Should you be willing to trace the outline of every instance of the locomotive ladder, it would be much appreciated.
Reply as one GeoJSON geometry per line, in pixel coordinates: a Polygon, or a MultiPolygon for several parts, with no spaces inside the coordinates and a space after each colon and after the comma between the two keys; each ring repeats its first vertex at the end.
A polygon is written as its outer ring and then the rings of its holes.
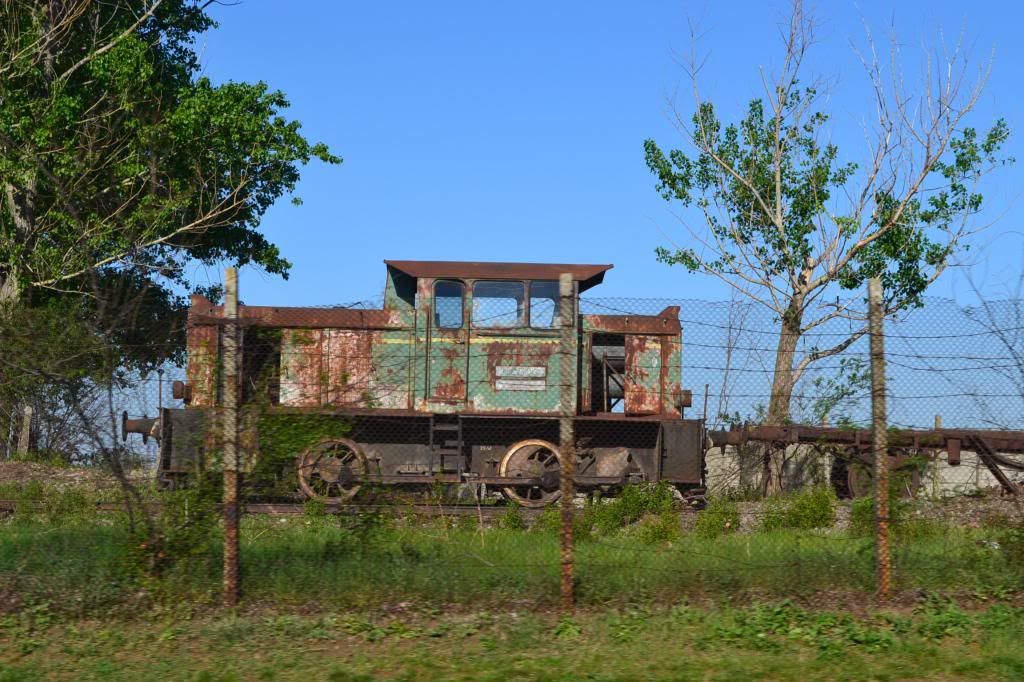
{"type": "MultiPolygon", "coordinates": [[[[430,428],[429,445],[433,460],[437,462],[439,471],[445,473],[455,472],[461,475],[465,468],[465,458],[463,444],[462,421],[460,415],[432,414],[430,418],[430,428]]],[[[432,460],[431,468],[434,468],[432,460]]]]}

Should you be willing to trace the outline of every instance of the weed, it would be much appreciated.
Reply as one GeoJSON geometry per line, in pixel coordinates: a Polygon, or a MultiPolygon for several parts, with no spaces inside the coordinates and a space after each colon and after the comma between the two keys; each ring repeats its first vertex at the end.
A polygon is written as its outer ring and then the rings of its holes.
{"type": "Polygon", "coordinates": [[[510,530],[524,530],[527,526],[525,518],[519,505],[511,502],[506,510],[501,516],[498,521],[498,526],[503,529],[510,530]]]}
{"type": "MultiPolygon", "coordinates": [[[[546,508],[535,520],[530,529],[541,533],[557,535],[561,532],[562,525],[560,504],[546,508]]],[[[593,526],[592,517],[585,512],[581,513],[574,513],[573,520],[574,539],[579,542],[585,541],[590,538],[593,533],[593,526]]]]}
{"type": "Polygon", "coordinates": [[[156,577],[164,574],[180,561],[211,554],[213,531],[219,520],[216,505],[221,496],[219,486],[208,478],[200,478],[197,484],[190,488],[165,493],[158,515],[153,519],[152,524],[138,525],[128,534],[129,556],[133,558],[134,566],[150,577],[156,577]]]}
{"type": "Polygon", "coordinates": [[[565,640],[578,638],[582,633],[582,628],[572,617],[563,617],[558,622],[554,629],[553,633],[556,639],[560,639],[565,640]]]}
{"type": "Polygon", "coordinates": [[[674,506],[674,498],[671,486],[665,480],[657,483],[649,483],[626,486],[621,491],[618,496],[609,501],[592,501],[585,510],[584,515],[587,525],[597,534],[608,535],[637,522],[645,516],[651,514],[659,516],[670,512],[674,506]]]}
{"type": "Polygon", "coordinates": [[[696,522],[694,526],[694,533],[699,537],[705,539],[713,539],[722,535],[735,532],[739,527],[739,515],[738,506],[735,501],[725,498],[712,498],[705,509],[698,513],[696,522]]]}
{"type": "Polygon", "coordinates": [[[804,530],[831,527],[835,522],[835,508],[837,500],[831,487],[819,486],[799,490],[790,494],[770,499],[765,502],[765,515],[763,521],[764,529],[770,531],[783,529],[804,530]]]}
{"type": "Polygon", "coordinates": [[[969,636],[975,624],[974,619],[950,600],[939,597],[931,597],[921,604],[915,611],[919,619],[917,630],[918,634],[928,639],[937,641],[947,637],[965,638],[969,636]]]}
{"type": "Polygon", "coordinates": [[[321,518],[327,516],[327,509],[325,501],[319,498],[309,498],[304,502],[303,507],[304,515],[313,518],[321,518]]]}
{"type": "MultiPolygon", "coordinates": [[[[855,499],[851,505],[850,522],[849,528],[851,533],[864,536],[874,534],[876,518],[874,497],[868,496],[855,499]]],[[[889,522],[891,527],[897,527],[904,522],[910,507],[910,502],[894,491],[890,496],[889,505],[889,522]]]]}
{"type": "Polygon", "coordinates": [[[678,540],[681,534],[680,518],[678,512],[670,510],[657,515],[651,514],[643,516],[637,526],[636,536],[644,543],[654,545],[670,543],[678,540]]]}

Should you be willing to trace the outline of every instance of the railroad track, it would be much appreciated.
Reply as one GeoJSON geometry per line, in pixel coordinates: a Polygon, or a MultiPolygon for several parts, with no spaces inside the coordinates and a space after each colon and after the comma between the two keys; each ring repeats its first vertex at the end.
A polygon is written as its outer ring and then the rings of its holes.
{"type": "MultiPolygon", "coordinates": [[[[443,505],[419,503],[415,504],[374,505],[360,504],[325,505],[324,512],[328,514],[381,514],[406,515],[422,517],[457,516],[472,516],[492,519],[503,515],[510,507],[491,505],[443,505]]],[[[243,514],[279,516],[299,516],[307,513],[307,506],[301,503],[243,503],[243,514]]],[[[0,500],[0,513],[12,513],[27,506],[31,511],[45,512],[48,506],[42,502],[26,502],[15,500],[0,500]]],[[[100,502],[92,506],[96,512],[113,512],[124,511],[126,507],[123,503],[109,502],[100,502]]],[[[541,510],[521,508],[521,513],[528,518],[538,515],[541,510]]],[[[146,506],[151,509],[159,509],[162,505],[158,502],[149,502],[146,506]]]]}

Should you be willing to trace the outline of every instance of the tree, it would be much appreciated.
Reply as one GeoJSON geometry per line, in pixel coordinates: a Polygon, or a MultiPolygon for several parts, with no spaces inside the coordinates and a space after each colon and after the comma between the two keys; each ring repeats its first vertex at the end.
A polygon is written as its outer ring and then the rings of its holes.
{"type": "MultiPolygon", "coordinates": [[[[298,122],[285,118],[286,98],[263,83],[228,82],[217,86],[200,75],[195,37],[215,24],[205,10],[214,0],[0,0],[0,316],[5,337],[17,326],[35,328],[25,317],[33,311],[43,319],[36,325],[45,329],[49,319],[86,320],[104,348],[114,348],[123,367],[144,371],[180,354],[183,338],[180,321],[187,301],[181,294],[199,290],[187,277],[189,263],[253,265],[286,277],[290,264],[258,230],[263,214],[277,199],[294,191],[301,166],[314,159],[333,164],[342,161],[323,146],[303,137],[298,122]]],[[[25,386],[15,366],[32,358],[18,358],[0,369],[0,384],[25,386]]],[[[62,377],[89,378],[88,366],[74,367],[61,360],[62,377]]],[[[19,402],[0,397],[0,415],[17,413],[19,402]]],[[[44,394],[55,375],[40,372],[34,388],[44,394]]],[[[87,354],[74,354],[83,363],[91,362],[87,354]]],[[[27,431],[8,423],[6,431],[27,431]]],[[[35,397],[22,395],[25,405],[35,397]]]]}
{"type": "Polygon", "coordinates": [[[185,267],[189,262],[251,264],[285,276],[290,265],[258,230],[262,215],[274,201],[296,188],[300,166],[315,158],[328,163],[341,162],[322,144],[309,143],[300,133],[300,124],[281,115],[288,104],[283,94],[260,83],[229,82],[218,86],[201,77],[193,43],[197,35],[215,24],[204,10],[212,1],[176,0],[3,0],[3,19],[0,23],[0,272],[0,302],[24,301],[33,290],[79,291],[90,284],[90,272],[133,269],[166,286],[188,286],[185,267]]]}
{"type": "Polygon", "coordinates": [[[797,0],[784,29],[782,65],[772,77],[762,71],[764,96],[751,101],[739,123],[723,124],[714,103],[701,96],[698,60],[688,63],[696,111],[689,120],[676,111],[676,123],[691,152],[675,149],[664,152],[652,139],[645,140],[645,157],[663,198],[697,209],[700,226],[689,228],[690,246],[657,249],[658,260],[719,278],[742,295],[772,310],[780,322],[766,422],[776,424],[788,422],[795,386],[816,361],[840,354],[868,331],[861,298],[851,296],[843,303],[833,294],[860,290],[868,277],[882,276],[888,316],[922,304],[922,292],[952,264],[974,228],[984,197],[977,191],[984,176],[1004,161],[997,157],[1010,132],[1000,118],[984,134],[964,123],[977,103],[988,74],[987,64],[972,81],[968,57],[959,47],[927,63],[921,89],[911,89],[899,69],[899,48],[894,41],[889,65],[880,63],[869,35],[870,53],[863,61],[873,96],[874,121],[865,131],[869,152],[865,163],[843,160],[831,138],[830,117],[823,109],[823,82],[804,83],[805,59],[814,42],[814,23],[797,0]],[[851,332],[830,345],[799,350],[799,342],[806,334],[839,317],[851,320],[851,332]]]}

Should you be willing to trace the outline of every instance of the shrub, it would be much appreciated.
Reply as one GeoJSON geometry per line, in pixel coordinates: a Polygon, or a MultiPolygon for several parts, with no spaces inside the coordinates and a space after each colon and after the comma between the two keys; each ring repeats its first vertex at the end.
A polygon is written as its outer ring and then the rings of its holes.
{"type": "Polygon", "coordinates": [[[793,529],[802,530],[831,527],[835,522],[835,508],[837,500],[834,493],[830,487],[818,486],[800,490],[793,493],[766,501],[763,525],[765,530],[793,529]]]}
{"type": "Polygon", "coordinates": [[[499,527],[508,530],[524,530],[527,526],[526,522],[521,509],[519,505],[512,502],[499,519],[498,522],[499,527]]]}
{"type": "Polygon", "coordinates": [[[680,519],[678,513],[670,510],[659,515],[648,514],[641,519],[637,526],[637,537],[642,541],[648,544],[664,544],[677,540],[681,534],[680,519]]]}
{"type": "Polygon", "coordinates": [[[733,500],[721,498],[712,498],[705,509],[698,513],[694,531],[697,536],[706,539],[712,539],[728,533],[735,532],[739,527],[739,513],[737,503],[733,500]]]}
{"type": "Polygon", "coordinates": [[[138,524],[129,535],[130,548],[137,567],[152,578],[163,574],[180,561],[211,554],[215,528],[220,520],[217,505],[222,496],[220,486],[211,479],[200,477],[196,485],[190,488],[167,492],[161,498],[160,512],[147,524],[138,524]]]}
{"type": "Polygon", "coordinates": [[[325,501],[319,498],[309,498],[303,503],[304,513],[306,517],[320,518],[327,515],[327,509],[325,501]]]}
{"type": "Polygon", "coordinates": [[[585,508],[584,516],[586,524],[596,532],[602,534],[611,534],[637,522],[646,515],[659,516],[671,512],[675,506],[672,488],[667,482],[662,481],[655,484],[649,483],[625,486],[618,496],[607,502],[593,502],[585,508]]]}
{"type": "MultiPolygon", "coordinates": [[[[561,532],[561,509],[560,504],[547,507],[537,518],[532,525],[532,530],[542,532],[557,534],[561,532]]],[[[573,523],[574,536],[576,540],[586,540],[591,536],[593,525],[587,514],[578,512],[574,514],[573,523]]]]}
{"type": "Polygon", "coordinates": [[[1000,549],[1008,563],[1019,572],[1024,573],[1024,521],[1017,521],[1004,529],[999,535],[998,541],[1000,549]]]}
{"type": "MultiPolygon", "coordinates": [[[[875,503],[873,495],[854,499],[851,507],[850,522],[850,532],[859,535],[869,535],[874,533],[875,523],[875,503]]],[[[898,490],[891,485],[889,503],[889,522],[891,527],[897,527],[905,523],[907,512],[910,506],[909,502],[901,497],[898,490]]]]}

